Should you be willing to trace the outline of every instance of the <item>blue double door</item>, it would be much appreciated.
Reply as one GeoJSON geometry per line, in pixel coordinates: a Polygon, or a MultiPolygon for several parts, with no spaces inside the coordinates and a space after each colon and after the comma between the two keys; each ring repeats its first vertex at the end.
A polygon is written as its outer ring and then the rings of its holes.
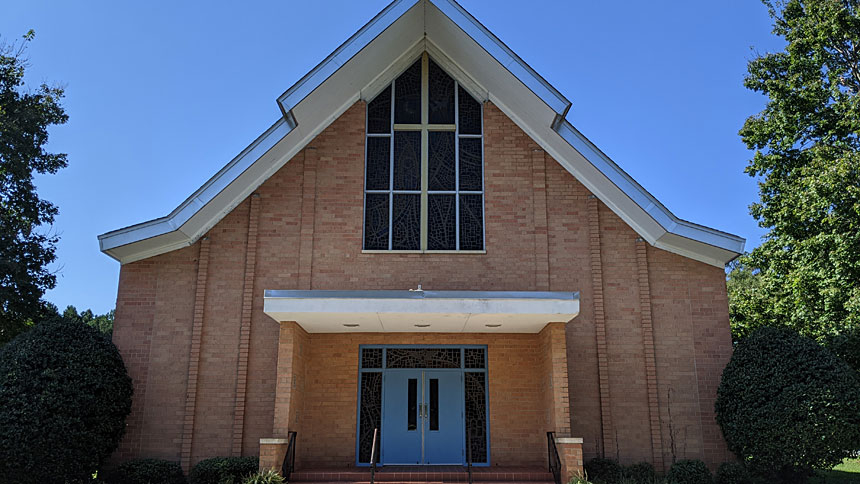
{"type": "Polygon", "coordinates": [[[386,370],[383,379],[381,462],[385,465],[461,465],[465,463],[464,450],[464,394],[463,373],[459,371],[409,369],[411,370],[386,370]]]}

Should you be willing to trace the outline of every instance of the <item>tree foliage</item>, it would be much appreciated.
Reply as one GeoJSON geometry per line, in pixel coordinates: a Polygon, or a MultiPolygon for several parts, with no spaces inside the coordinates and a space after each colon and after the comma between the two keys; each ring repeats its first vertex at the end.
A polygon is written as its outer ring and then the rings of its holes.
{"type": "Polygon", "coordinates": [[[856,371],[860,372],[860,327],[856,327],[849,330],[844,331],[837,335],[830,336],[826,338],[825,343],[828,349],[841,358],[847,363],[856,371]]]}
{"type": "Polygon", "coordinates": [[[117,447],[125,429],[125,420],[131,409],[132,383],[118,350],[109,339],[90,326],[55,320],[41,322],[0,349],[0,483],[73,483],[88,480],[117,447]]]}
{"type": "Polygon", "coordinates": [[[24,76],[27,63],[23,57],[24,47],[34,34],[30,30],[21,46],[0,44],[0,344],[9,340],[43,315],[45,308],[41,298],[45,291],[55,286],[56,278],[46,267],[55,260],[55,245],[59,238],[43,229],[52,223],[58,211],[54,205],[38,196],[34,183],[34,174],[52,174],[66,166],[66,154],[48,153],[45,148],[48,138],[48,128],[53,125],[64,124],[68,118],[59,102],[63,95],[63,89],[43,84],[33,92],[24,89],[24,76]]]}
{"type": "Polygon", "coordinates": [[[831,468],[860,447],[860,377],[846,363],[816,342],[785,328],[761,328],[739,342],[722,375],[715,404],[716,418],[729,448],[755,473],[766,477],[766,482],[791,482],[808,474],[812,469],[831,468]]]}
{"type": "Polygon", "coordinates": [[[65,322],[83,324],[93,327],[110,338],[112,334],[115,310],[112,310],[105,314],[101,315],[95,315],[92,310],[87,309],[78,314],[76,307],[69,305],[63,313],[62,318],[65,322]]]}
{"type": "Polygon", "coordinates": [[[759,179],[760,200],[751,206],[751,213],[768,232],[762,244],[743,259],[743,265],[757,280],[735,296],[733,304],[735,321],[756,326],[786,325],[814,338],[820,338],[860,324],[860,135],[860,12],[857,0],[764,0],[774,21],[774,33],[786,40],[785,50],[760,56],[749,63],[745,86],[770,98],[763,111],[747,119],[740,133],[747,146],[756,151],[746,170],[748,174],[759,179]]]}

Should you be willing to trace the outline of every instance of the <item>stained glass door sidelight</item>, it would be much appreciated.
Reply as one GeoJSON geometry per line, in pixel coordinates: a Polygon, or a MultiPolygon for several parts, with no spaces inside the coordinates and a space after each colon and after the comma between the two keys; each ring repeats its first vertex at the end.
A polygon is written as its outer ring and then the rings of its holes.
{"type": "Polygon", "coordinates": [[[489,451],[486,346],[457,347],[453,346],[422,347],[418,346],[361,346],[360,352],[357,460],[358,465],[369,463],[374,428],[380,428],[381,442],[380,465],[439,465],[466,464],[466,446],[471,448],[474,465],[489,464],[489,451]],[[471,428],[471,442],[466,436],[471,428]]]}

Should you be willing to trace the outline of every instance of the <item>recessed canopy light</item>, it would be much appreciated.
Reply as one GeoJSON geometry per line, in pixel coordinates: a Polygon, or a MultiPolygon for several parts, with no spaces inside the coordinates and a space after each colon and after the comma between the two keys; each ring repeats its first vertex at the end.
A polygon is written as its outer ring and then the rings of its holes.
{"type": "Polygon", "coordinates": [[[414,326],[419,328],[423,328],[430,327],[430,324],[415,324],[414,326]]]}
{"type": "Polygon", "coordinates": [[[501,324],[495,323],[493,324],[485,324],[486,327],[491,328],[497,328],[501,326],[501,324]]]}
{"type": "Polygon", "coordinates": [[[356,323],[344,323],[343,325],[344,327],[353,328],[359,327],[360,325],[356,323]]]}

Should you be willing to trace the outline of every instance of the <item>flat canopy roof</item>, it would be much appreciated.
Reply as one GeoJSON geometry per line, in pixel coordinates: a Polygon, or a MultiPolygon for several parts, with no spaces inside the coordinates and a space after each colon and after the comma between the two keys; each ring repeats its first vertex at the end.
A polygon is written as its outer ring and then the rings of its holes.
{"type": "Polygon", "coordinates": [[[264,313],[279,322],[294,321],[309,333],[374,332],[440,332],[463,333],[538,333],[549,322],[568,322],[579,314],[579,292],[499,291],[449,291],[393,290],[342,291],[324,290],[267,290],[264,294],[264,313]]]}

